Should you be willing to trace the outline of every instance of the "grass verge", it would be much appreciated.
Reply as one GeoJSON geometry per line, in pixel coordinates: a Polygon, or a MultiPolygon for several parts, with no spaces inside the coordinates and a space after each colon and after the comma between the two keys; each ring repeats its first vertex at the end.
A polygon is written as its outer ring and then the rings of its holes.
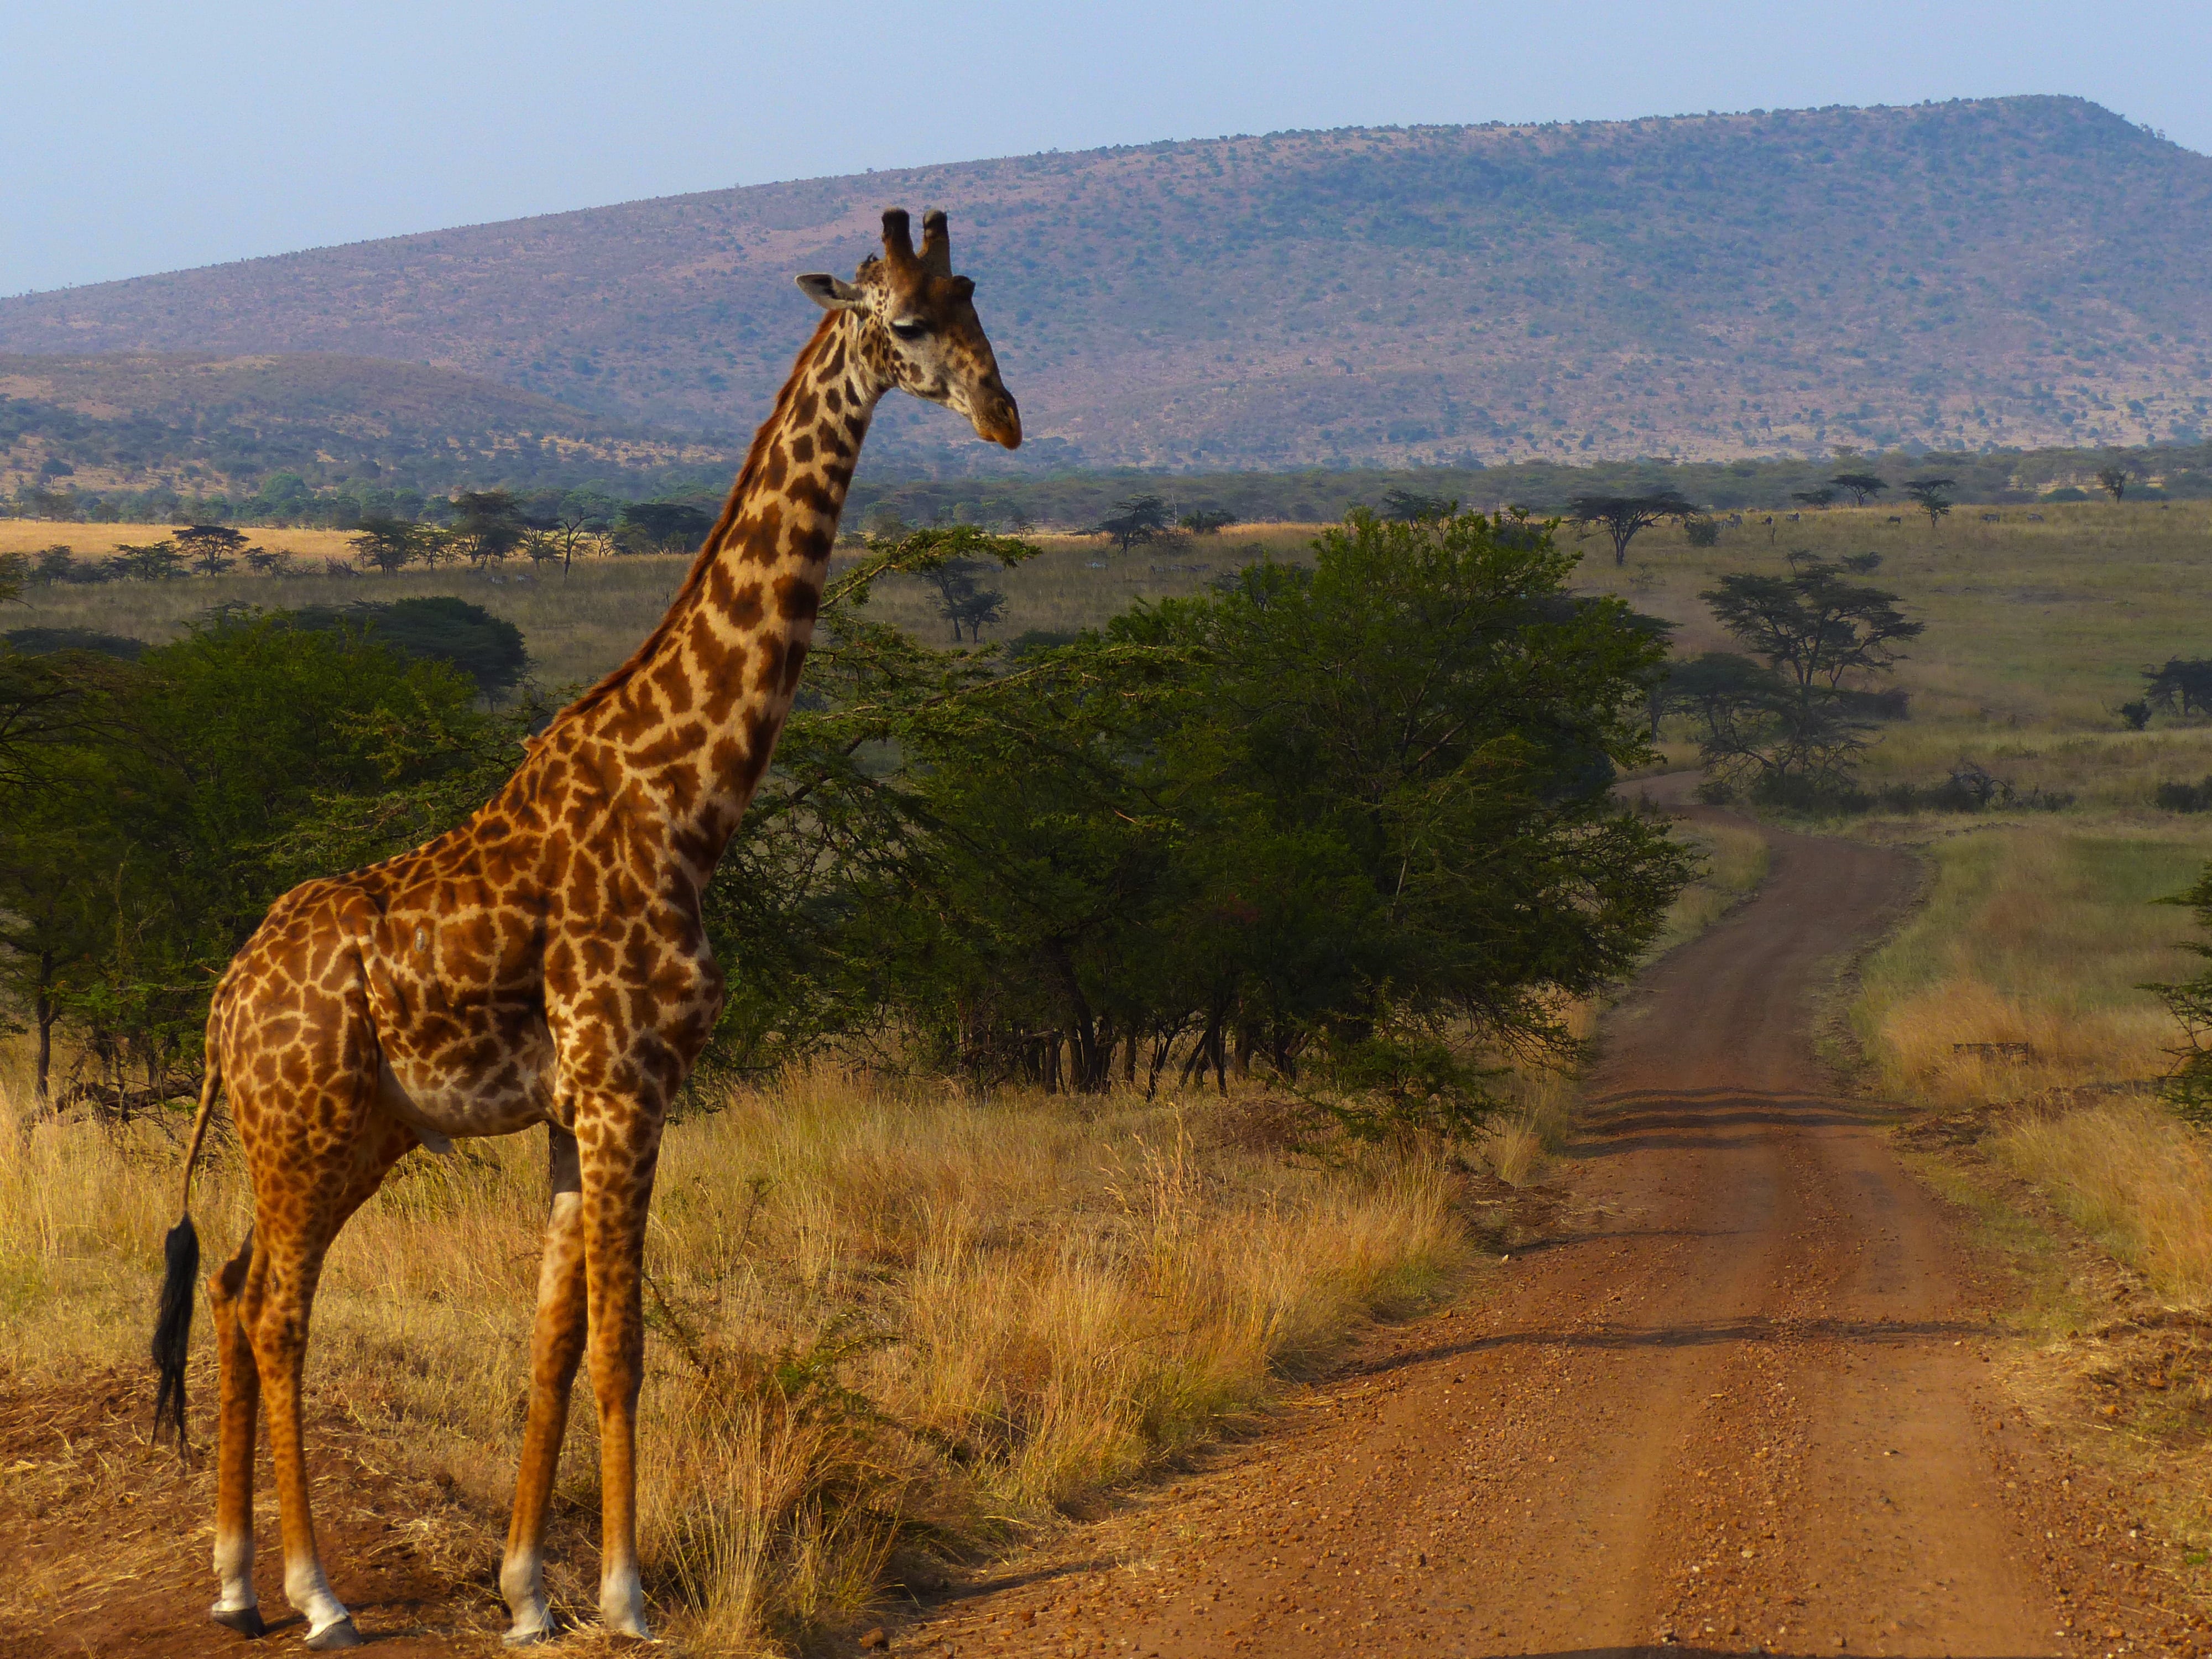
{"type": "Polygon", "coordinates": [[[1936,844],[1927,902],[1866,964],[1850,1018],[1882,1090],[1929,1110],[1899,1130],[1906,1161],[1928,1184],[1973,1214],[1981,1242],[2006,1261],[2021,1282],[2013,1316],[2024,1341],[2007,1372],[2016,1398],[2139,1495],[2142,1512],[2178,1549],[2173,1569],[2195,1596],[2211,1594],[2212,1509],[2203,1498],[2212,1442],[2212,1146],[2148,1093],[2177,1035],[2168,1015],[2140,983],[2188,973],[2186,917],[2150,903],[2187,885],[2211,849],[2202,835],[2127,820],[2080,818],[1979,827],[1936,844]]]}
{"type": "MultiPolygon", "coordinates": [[[[1439,1163],[1350,1147],[1325,1160],[1287,1156],[1217,1106],[1006,1099],[981,1106],[935,1089],[815,1070],[769,1089],[731,1093],[667,1135],[648,1250],[649,1374],[642,1409],[645,1540],[653,1596],[684,1641],[702,1652],[773,1651],[860,1617],[913,1560],[967,1554],[1044,1527],[1264,1409],[1285,1382],[1323,1366],[1363,1322],[1443,1296],[1468,1269],[1470,1249],[1439,1163]]],[[[319,1298],[310,1373],[319,1409],[343,1420],[375,1458],[451,1495],[430,1544],[440,1559],[495,1561],[519,1443],[544,1184],[542,1146],[526,1136],[467,1145],[448,1160],[412,1154],[338,1241],[319,1298]]],[[[177,1149],[159,1127],[0,1122],[0,1349],[15,1384],[62,1386],[89,1368],[137,1363],[176,1185],[177,1149]]],[[[596,1600],[588,1547],[598,1463],[590,1409],[580,1400],[561,1474],[556,1598],[580,1611],[596,1600]]],[[[248,1200],[236,1158],[217,1153],[196,1205],[211,1260],[243,1233],[248,1200]]],[[[211,1434],[212,1367],[200,1321],[195,1434],[211,1434]]]]}

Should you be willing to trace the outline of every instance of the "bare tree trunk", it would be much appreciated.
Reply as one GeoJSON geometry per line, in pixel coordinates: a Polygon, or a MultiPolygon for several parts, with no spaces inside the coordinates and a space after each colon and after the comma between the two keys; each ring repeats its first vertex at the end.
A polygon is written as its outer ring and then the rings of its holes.
{"type": "Polygon", "coordinates": [[[34,998],[34,1020],[37,1029],[34,1100],[39,1114],[43,1116],[50,1109],[52,1031],[60,1011],[52,993],[53,955],[49,951],[40,954],[39,981],[34,998]]]}

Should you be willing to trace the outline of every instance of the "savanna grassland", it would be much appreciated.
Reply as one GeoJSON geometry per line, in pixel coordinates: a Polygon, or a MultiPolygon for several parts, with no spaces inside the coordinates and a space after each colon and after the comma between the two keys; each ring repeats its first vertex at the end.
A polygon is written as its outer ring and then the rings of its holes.
{"type": "MultiPolygon", "coordinates": [[[[82,628],[162,643],[216,606],[242,604],[274,610],[438,594],[458,594],[522,629],[531,653],[532,678],[549,690],[587,683],[621,663],[659,619],[689,568],[688,556],[579,557],[564,576],[556,565],[539,570],[518,559],[489,572],[454,565],[385,574],[330,576],[322,562],[353,557],[345,532],[299,529],[256,532],[255,544],[295,553],[297,574],[274,578],[241,573],[173,580],[36,586],[6,613],[6,627],[82,628]]],[[[1006,596],[1006,615],[988,641],[1010,640],[1030,630],[1066,632],[1096,624],[1136,601],[1188,594],[1264,553],[1297,557],[1314,533],[1311,526],[1259,526],[1121,554],[1098,538],[1039,535],[1040,557],[988,579],[1006,596]]],[[[159,527],[71,524],[0,519],[0,554],[66,544],[85,560],[108,556],[119,546],[158,539],[159,527]]],[[[932,642],[949,643],[948,631],[918,580],[888,584],[873,612],[932,642]]],[[[844,553],[832,569],[846,568],[854,556],[844,553]]]]}
{"type": "MultiPolygon", "coordinates": [[[[1506,1080],[1512,1109],[1448,1156],[1326,1135],[1277,1092],[1116,1089],[1083,1107],[1012,1089],[980,1103],[957,1089],[819,1066],[767,1085],[718,1086],[669,1136],[647,1262],[653,1281],[645,1449],[655,1602],[699,1650],[747,1652],[854,1624],[893,1583],[1052,1529],[1202,1443],[1256,1420],[1376,1319],[1407,1314],[1480,1282],[1467,1183],[1527,1184],[1572,1130],[1571,1080],[1534,1071],[1506,1080]]],[[[2117,714],[2148,667],[2212,643],[2212,507],[2094,502],[1927,519],[1868,507],[1729,526],[1705,550],[1669,525],[1641,534],[1617,568],[1602,538],[1588,539],[1576,582],[1673,622],[1683,653],[1726,647],[1698,595],[1724,573],[1780,568],[1787,552],[1882,555],[1873,576],[1928,627],[1894,676],[1911,702],[1865,757],[1865,782],[1930,784],[1968,760],[2057,807],[1856,815],[1823,828],[1919,847],[1929,871],[1926,903],[1863,967],[1845,1012],[1878,1091],[1972,1124],[1978,1165],[2087,1231],[2165,1305],[2194,1310],[2212,1291],[2212,1160],[2148,1094],[2175,1031],[2142,982],[2189,973],[2187,915],[2151,902],[2187,887],[2212,851],[2212,818],[2158,810],[2156,786],[2212,775],[2212,723],[2162,716],[2135,732],[2117,714]]],[[[543,1177],[534,1139],[411,1160],[340,1238],[317,1315],[315,1432],[410,1493],[416,1546],[468,1589],[463,1624],[493,1632],[501,1614],[490,1583],[519,1437],[543,1177]]],[[[158,1126],[0,1126],[0,1384],[135,1373],[174,1188],[176,1147],[158,1126]]],[[[34,587],[8,623],[170,639],[207,609],[455,592],[520,625],[544,686],[586,682],[619,662],[659,617],[685,566],[675,557],[338,578],[319,568],[343,548],[336,532],[269,532],[313,574],[34,587]]],[[[1139,599],[1191,593],[1261,553],[1303,558],[1311,528],[1279,525],[1115,553],[1098,538],[1039,537],[1041,556],[991,578],[1007,604],[986,643],[1097,624],[1139,599]]],[[[1698,828],[1708,873],[1680,896],[1655,950],[1692,938],[1760,881],[1766,850],[1748,828],[1698,828]]],[[[134,1480],[136,1446],[9,1471],[9,1491],[65,1515],[94,1515],[134,1480]]],[[[595,1448],[588,1408],[577,1411],[562,1468],[556,1598],[587,1605],[595,1448]]],[[[231,1148],[219,1144],[202,1220],[216,1250],[243,1228],[248,1204],[231,1148]]],[[[0,551],[66,543],[91,557],[145,530],[0,521],[0,551]]],[[[928,590],[900,581],[875,599],[876,614],[942,641],[928,590]]],[[[108,1568],[118,1583],[177,1547],[161,1534],[136,1538],[108,1568]]],[[[30,1618],[53,1589],[34,1572],[0,1601],[0,1617],[30,1618]]],[[[211,1360],[194,1370],[195,1436],[210,1437],[211,1360]]],[[[19,1048],[3,1085],[14,1117],[27,1116],[19,1048]]],[[[1694,760],[1686,729],[1665,728],[1674,765],[1694,760]]]]}
{"type": "MultiPolygon", "coordinates": [[[[1030,1534],[1268,1407],[1285,1383],[1323,1366],[1364,1320],[1411,1312],[1464,1285],[1474,1251],[1442,1163],[1352,1150],[1326,1160],[1291,1156],[1296,1127],[1279,1110],[1116,1095],[1079,1114],[1039,1096],[978,1103],[939,1086],[899,1086],[823,1069],[715,1098],[665,1139],[649,1253],[651,1340],[642,1419],[647,1565],[656,1601],[695,1651],[751,1652],[864,1613],[920,1550],[957,1557],[1030,1534]]],[[[448,1161],[411,1157],[339,1238],[317,1303],[312,1429],[320,1453],[383,1477],[324,1503],[326,1528],[402,1491],[412,1548],[473,1585],[459,1626],[494,1632],[504,1621],[484,1570],[496,1559],[517,1455],[544,1200],[543,1147],[521,1136],[473,1144],[448,1161]]],[[[0,1389],[137,1371],[162,1234],[174,1217],[178,1151],[157,1127],[25,1121],[0,1099],[0,1389]]],[[[143,1481],[143,1452],[87,1447],[8,1469],[6,1493],[66,1523],[95,1513],[143,1481]]],[[[20,1630],[177,1559],[180,1539],[161,1528],[121,1544],[66,1596],[40,1571],[18,1577],[0,1603],[20,1630]]],[[[588,1407],[575,1413],[562,1468],[556,1601],[587,1607],[598,1449],[588,1407]]],[[[227,1252],[251,1219],[244,1175],[226,1140],[202,1176],[202,1227],[227,1252]]],[[[214,1362],[192,1366],[193,1438],[212,1442],[214,1362]]]]}
{"type": "MultiPolygon", "coordinates": [[[[665,1142],[648,1255],[652,1593],[663,1618],[702,1650],[753,1651],[850,1624],[902,1576],[1045,1533],[1197,1445],[1257,1419],[1377,1319],[1408,1313],[1467,1289],[1485,1252],[1470,1187],[1510,1191],[1540,1174],[1569,1097],[1558,1074],[1531,1069],[1492,1079],[1508,1108],[1454,1143],[1357,1132],[1280,1077],[1270,1086],[1179,1087],[1174,1066],[1138,1069],[1135,1028],[1122,1033],[1131,1068],[1074,1099],[978,1068],[942,1076],[877,1041],[865,1071],[827,1063],[702,1081],[665,1142]]],[[[325,1501],[328,1524],[342,1537],[403,1512],[414,1556],[460,1598],[457,1629],[493,1626],[495,1554],[520,1431],[543,1153],[528,1139],[410,1160],[348,1228],[318,1306],[313,1434],[358,1475],[325,1501]]],[[[0,1129],[0,1419],[94,1377],[126,1404],[91,1439],[72,1431],[28,1442],[5,1478],[27,1508],[79,1528],[143,1492],[154,1461],[130,1407],[141,1380],[145,1315],[178,1178],[179,1110],[133,1110],[118,1083],[106,1112],[35,1110],[25,1043],[11,1054],[0,1129]]],[[[28,589],[22,621],[155,640],[233,599],[264,607],[444,589],[505,608],[521,620],[548,677],[586,678],[627,653],[663,606],[683,565],[676,559],[417,576],[179,577],[28,589]]],[[[1063,543],[1007,577],[1006,630],[1066,629],[1124,609],[1133,593],[1190,591],[1243,561],[1253,535],[1181,544],[1170,554],[1109,558],[1097,544],[1063,543]]],[[[9,1613],[40,1621],[91,1584],[112,1597],[195,1550],[204,1490],[173,1485],[175,1525],[148,1527],[106,1565],[64,1553],[29,1564],[9,1613]]],[[[341,683],[312,683],[334,699],[380,656],[370,644],[234,618],[208,626],[178,648],[234,658],[265,642],[287,664],[326,664],[341,683]]],[[[234,695],[179,729],[179,791],[277,754],[283,709],[237,726],[234,695]]],[[[580,1424],[565,1478],[561,1595],[586,1601],[594,1459],[580,1424]]],[[[214,1250],[245,1230],[247,1200],[233,1149],[220,1139],[202,1210],[214,1250]]],[[[1736,848],[1670,918],[1674,939],[1716,913],[1756,872],[1736,848]]],[[[115,734],[135,745],[184,680],[129,681],[149,688],[115,734]]],[[[1678,866],[1662,830],[1628,823],[1650,845],[1654,926],[1678,866]]],[[[458,719],[469,691],[442,665],[404,669],[458,719]]],[[[1468,557],[1497,551],[1522,573],[1541,551],[1457,526],[1468,557]]],[[[100,803],[131,787],[69,796],[76,812],[49,839],[58,859],[100,803]]],[[[877,605],[919,629],[933,620],[911,584],[877,605]]],[[[198,1439],[209,1436],[210,1366],[196,1365],[198,1439]]],[[[295,781],[272,773],[240,792],[246,810],[295,781]]],[[[1587,1035],[1595,1005],[1586,997],[1553,1015],[1587,1035]]],[[[64,1028],[64,1042],[101,1040],[95,1012],[64,1028]]],[[[349,717],[317,729],[337,747],[367,728],[349,717]]],[[[1621,678],[1593,702],[1610,711],[1628,691],[1621,678]]],[[[1505,580],[1504,603],[1528,596],[1526,579],[1505,580]]],[[[1609,824],[1601,785],[1583,793],[1609,824]]]]}
{"type": "MultiPolygon", "coordinates": [[[[2188,913],[2156,903],[2188,888],[2212,854],[2212,817],[2159,809],[2157,788],[2212,775],[2212,722],[2161,714],[2136,732],[2116,711],[2143,691],[2143,671],[2212,647],[2212,513],[2198,504],[2105,502],[1958,509],[1936,526],[1908,508],[1836,509],[1725,529],[1716,548],[1693,549],[1671,525],[1638,537],[1620,569],[1595,538],[1583,578],[1676,623],[1683,652],[1729,647],[1697,595],[1726,572],[1777,568],[1792,549],[1833,558],[1874,551],[1883,562],[1866,580],[1896,592],[1927,632],[1907,646],[1893,682],[1911,695],[1910,719],[1884,725],[1860,772],[1866,787],[1937,784],[1967,762],[2011,785],[2017,804],[1975,812],[1873,812],[1828,823],[1829,830],[1919,846],[1928,866],[1927,898],[1911,921],[1865,964],[1849,1018],[1881,1092],[1945,1112],[2006,1108],[1987,1145],[2174,1296],[2193,1303],[2212,1290],[2212,1183],[2198,1137],[2149,1100],[2180,1033],[2146,982],[2181,980],[2197,970],[2188,913]],[[2064,805],[2022,811],[2022,799],[2064,805]]],[[[1686,731],[1669,729],[1671,756],[1694,761],[1686,731]]]]}

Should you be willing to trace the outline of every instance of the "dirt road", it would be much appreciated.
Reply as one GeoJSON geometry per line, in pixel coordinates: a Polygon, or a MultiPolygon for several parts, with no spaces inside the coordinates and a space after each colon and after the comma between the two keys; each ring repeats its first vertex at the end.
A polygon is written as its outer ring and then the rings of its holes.
{"type": "Polygon", "coordinates": [[[1395,1334],[1313,1402],[1310,1420],[1244,1448],[1103,1528],[1091,1563],[1036,1562],[969,1587],[890,1635],[894,1650],[1011,1655],[1632,1654],[1648,1650],[1984,1656],[2202,1651],[2179,1617],[2157,1607],[2121,1501],[2042,1443],[1998,1390],[1990,1363],[2000,1297],[1960,1243],[1957,1221],[1896,1162],[1879,1111],[1838,1097],[1814,1056],[1814,1024],[1845,951],[1874,936],[1910,894],[1917,872],[1902,853],[1778,833],[1770,879],[1756,897],[1660,965],[1607,1024],[1589,1135],[1571,1154],[1557,1213],[1503,1268],[1494,1294],[1395,1334]]]}

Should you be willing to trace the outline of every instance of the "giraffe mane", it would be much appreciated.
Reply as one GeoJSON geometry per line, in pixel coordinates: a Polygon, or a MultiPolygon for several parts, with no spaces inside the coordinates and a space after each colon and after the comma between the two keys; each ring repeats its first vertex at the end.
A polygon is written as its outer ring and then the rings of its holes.
{"type": "Polygon", "coordinates": [[[825,313],[799,355],[769,417],[757,428],[721,513],[707,536],[662,618],[629,657],[554,715],[544,732],[529,740],[532,750],[565,724],[597,708],[643,668],[672,632],[679,614],[704,583],[764,465],[771,434],[779,428],[809,367],[816,358],[837,319],[838,313],[825,313]]]}

